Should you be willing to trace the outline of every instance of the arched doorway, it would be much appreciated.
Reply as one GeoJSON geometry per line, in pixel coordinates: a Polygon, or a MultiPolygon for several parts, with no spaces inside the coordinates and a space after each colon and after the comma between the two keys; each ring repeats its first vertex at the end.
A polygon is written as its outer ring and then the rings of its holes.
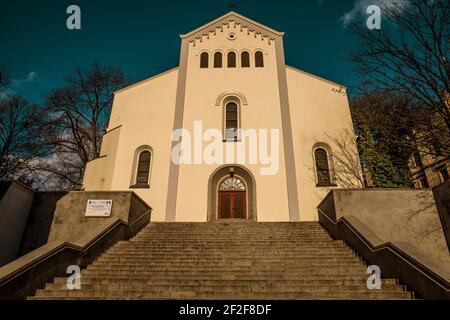
{"type": "Polygon", "coordinates": [[[214,171],[210,178],[208,190],[208,221],[212,221],[224,219],[243,219],[256,220],[256,202],[255,195],[256,195],[254,179],[251,173],[245,167],[238,165],[226,165],[214,171]]]}
{"type": "Polygon", "coordinates": [[[227,219],[234,218],[247,219],[247,198],[246,187],[244,182],[241,178],[237,176],[231,177],[225,177],[219,185],[218,196],[218,219],[227,219]]]}

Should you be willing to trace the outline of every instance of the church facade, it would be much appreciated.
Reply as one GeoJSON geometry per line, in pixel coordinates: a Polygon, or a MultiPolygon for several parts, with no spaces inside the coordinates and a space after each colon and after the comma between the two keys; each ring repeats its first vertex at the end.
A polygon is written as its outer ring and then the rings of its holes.
{"type": "Polygon", "coordinates": [[[153,208],[152,221],[211,221],[230,218],[239,218],[260,221],[314,221],[318,219],[316,207],[332,188],[359,187],[362,180],[346,90],[343,86],[286,65],[283,44],[283,34],[236,13],[231,12],[181,37],[180,66],[116,92],[107,131],[103,138],[101,157],[87,164],[83,185],[86,191],[133,190],[153,208]]]}

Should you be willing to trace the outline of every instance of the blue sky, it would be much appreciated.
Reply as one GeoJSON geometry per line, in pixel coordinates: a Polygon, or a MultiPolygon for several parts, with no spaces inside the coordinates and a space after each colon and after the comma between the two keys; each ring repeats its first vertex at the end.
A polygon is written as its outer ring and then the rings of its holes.
{"type": "Polygon", "coordinates": [[[53,88],[63,85],[63,78],[77,66],[86,67],[96,61],[101,64],[119,67],[132,78],[133,83],[178,65],[180,40],[179,35],[190,31],[232,10],[277,30],[285,32],[285,51],[287,64],[349,86],[357,85],[359,79],[351,72],[352,66],[344,60],[346,50],[358,45],[354,38],[347,33],[344,22],[363,18],[366,0],[299,0],[295,1],[239,0],[156,1],[134,0],[20,0],[10,1],[0,0],[0,65],[8,65],[12,83],[8,89],[35,102],[42,102],[43,96],[53,88]],[[78,31],[69,31],[66,27],[66,9],[71,3],[81,7],[82,29],[78,31]]]}

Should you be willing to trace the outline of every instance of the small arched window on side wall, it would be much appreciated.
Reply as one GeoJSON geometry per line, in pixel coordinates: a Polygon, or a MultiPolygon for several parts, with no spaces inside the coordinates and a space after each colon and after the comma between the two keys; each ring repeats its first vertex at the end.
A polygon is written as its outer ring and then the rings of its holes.
{"type": "Polygon", "coordinates": [[[247,52],[245,51],[241,53],[241,67],[244,68],[249,68],[250,66],[250,54],[247,52]]]}
{"type": "Polygon", "coordinates": [[[236,54],[233,52],[229,52],[227,56],[227,64],[228,68],[236,68],[236,54]]]}
{"type": "Polygon", "coordinates": [[[200,56],[200,68],[208,68],[209,66],[209,54],[207,52],[203,52],[200,56]]]}
{"type": "Polygon", "coordinates": [[[151,166],[152,154],[149,150],[144,150],[139,153],[139,154],[137,158],[136,170],[135,171],[135,181],[134,185],[131,186],[131,188],[149,188],[150,170],[151,166]]]}
{"type": "Polygon", "coordinates": [[[214,55],[214,68],[222,68],[222,53],[220,52],[216,52],[214,55]]]}
{"type": "Polygon", "coordinates": [[[260,68],[264,67],[264,60],[263,53],[261,51],[257,51],[255,54],[255,67],[260,68]]]}
{"type": "Polygon", "coordinates": [[[330,168],[329,162],[328,159],[328,152],[323,148],[317,148],[314,152],[314,156],[316,172],[316,179],[317,187],[333,186],[331,179],[330,168]]]}

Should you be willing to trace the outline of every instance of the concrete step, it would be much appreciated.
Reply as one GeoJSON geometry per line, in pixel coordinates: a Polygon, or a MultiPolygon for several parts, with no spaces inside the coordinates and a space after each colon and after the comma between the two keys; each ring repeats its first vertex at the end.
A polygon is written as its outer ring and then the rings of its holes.
{"type": "Polygon", "coordinates": [[[387,291],[369,292],[364,291],[356,292],[341,291],[327,292],[307,292],[303,291],[291,292],[226,292],[212,291],[208,292],[188,291],[178,291],[174,292],[160,291],[114,291],[110,290],[106,292],[102,290],[98,291],[94,290],[45,290],[45,293],[38,289],[36,298],[43,298],[64,299],[68,297],[86,299],[145,299],[199,299],[206,300],[210,299],[231,300],[284,300],[327,299],[411,299],[411,294],[407,292],[391,292],[387,291]]]}
{"type": "Polygon", "coordinates": [[[322,241],[325,242],[332,242],[333,240],[328,237],[324,235],[318,236],[307,236],[275,237],[247,237],[241,236],[237,237],[233,237],[233,239],[229,239],[229,237],[219,237],[211,238],[214,237],[209,235],[201,236],[197,235],[183,236],[178,236],[176,235],[168,237],[164,237],[164,235],[159,235],[158,237],[150,236],[139,236],[131,240],[132,243],[137,242],[159,242],[163,241],[168,243],[173,242],[187,241],[188,243],[193,242],[199,242],[199,241],[211,243],[224,243],[222,242],[237,244],[253,243],[257,244],[259,243],[264,244],[270,242],[283,243],[303,243],[308,244],[312,242],[322,241]]]}
{"type": "MultiPolygon", "coordinates": [[[[328,237],[329,239],[329,234],[322,230],[306,231],[289,231],[287,232],[283,230],[270,230],[257,232],[251,230],[239,232],[237,231],[233,231],[233,235],[236,237],[259,238],[261,237],[266,238],[275,238],[279,237],[283,238],[302,237],[328,237]]],[[[157,238],[162,236],[173,237],[186,237],[188,238],[192,236],[207,237],[214,236],[225,237],[229,236],[228,232],[217,232],[221,230],[213,230],[195,231],[191,230],[187,231],[163,231],[163,230],[156,232],[158,230],[153,230],[150,232],[142,232],[138,233],[137,237],[150,237],[157,238]]]]}
{"type": "MultiPolygon", "coordinates": [[[[302,280],[272,280],[250,279],[229,280],[204,278],[194,280],[196,279],[157,279],[151,280],[145,277],[139,278],[125,276],[121,277],[109,277],[103,276],[100,278],[95,278],[83,275],[82,280],[82,285],[89,284],[102,284],[106,285],[113,284],[132,284],[136,283],[148,285],[179,285],[202,286],[209,286],[224,285],[228,286],[241,285],[247,285],[270,286],[274,285],[281,286],[304,286],[308,285],[315,286],[357,286],[366,285],[367,277],[363,276],[357,277],[358,276],[347,277],[347,279],[341,277],[337,278],[329,277],[313,278],[309,278],[302,280]]],[[[54,279],[53,284],[66,287],[67,278],[59,277],[54,279]]],[[[388,285],[398,285],[397,280],[393,279],[382,279],[382,286],[383,288],[388,285]]]]}
{"type": "Polygon", "coordinates": [[[119,253],[142,254],[166,254],[166,252],[171,253],[187,253],[185,254],[193,253],[216,254],[232,254],[237,255],[237,254],[249,256],[252,255],[263,255],[270,256],[276,254],[304,255],[311,254],[332,254],[353,253],[353,251],[343,247],[330,247],[317,249],[296,247],[292,248],[266,248],[268,249],[260,248],[254,248],[254,250],[249,250],[246,248],[226,248],[228,247],[220,248],[195,247],[167,246],[150,246],[148,247],[137,248],[127,247],[115,247],[105,252],[108,253],[119,253]]]}
{"type": "Polygon", "coordinates": [[[284,245],[275,243],[271,245],[262,244],[262,245],[251,244],[235,245],[228,243],[207,243],[203,242],[181,243],[163,243],[159,242],[155,243],[151,242],[131,242],[127,245],[121,244],[111,249],[120,251],[121,249],[126,250],[133,251],[153,250],[164,249],[168,250],[173,249],[187,249],[215,251],[219,250],[226,251],[236,251],[249,250],[246,252],[263,251],[285,251],[289,252],[291,251],[298,252],[317,251],[331,249],[347,248],[343,244],[333,243],[334,242],[308,245],[300,243],[284,245]]]}
{"type": "Polygon", "coordinates": [[[67,278],[57,278],[43,289],[38,290],[32,299],[52,300],[57,299],[217,299],[231,300],[318,299],[409,299],[412,295],[394,279],[382,279],[382,290],[368,290],[366,284],[368,276],[364,262],[342,241],[334,241],[317,222],[299,223],[284,222],[280,223],[261,223],[234,220],[211,223],[151,223],[129,241],[121,241],[83,270],[81,276],[82,290],[66,290],[67,278]]]}
{"type": "MultiPolygon", "coordinates": [[[[269,247],[273,249],[278,248],[292,249],[294,248],[305,249],[307,248],[319,250],[323,248],[330,248],[343,247],[343,244],[336,243],[331,241],[328,242],[324,241],[268,241],[262,241],[258,242],[254,241],[248,241],[246,242],[229,240],[225,241],[218,240],[214,241],[206,241],[195,239],[189,240],[158,241],[151,240],[147,241],[130,241],[126,247],[138,249],[147,248],[150,246],[171,248],[172,247],[182,247],[186,248],[194,246],[205,248],[222,248],[239,249],[264,249],[269,247]]],[[[117,248],[125,247],[125,244],[120,244],[117,248]]]]}
{"type": "Polygon", "coordinates": [[[98,258],[95,263],[120,263],[126,263],[134,265],[139,264],[147,264],[174,263],[193,264],[197,263],[230,264],[240,264],[248,262],[252,264],[291,264],[315,262],[353,262],[361,262],[356,256],[350,255],[341,257],[337,256],[304,256],[292,257],[287,256],[266,258],[262,257],[225,257],[221,256],[215,257],[203,256],[183,256],[179,257],[169,256],[159,257],[161,256],[146,257],[126,256],[111,255],[98,258]]]}
{"type": "MultiPolygon", "coordinates": [[[[193,235],[210,236],[217,235],[217,232],[218,231],[233,231],[235,236],[245,236],[249,237],[256,236],[264,236],[275,237],[279,236],[283,237],[290,236],[302,236],[317,235],[321,236],[325,235],[328,236],[328,233],[323,230],[319,229],[309,230],[288,230],[278,229],[256,230],[216,230],[212,229],[194,230],[190,229],[186,230],[162,230],[153,229],[149,230],[145,230],[138,233],[138,237],[144,235],[155,237],[162,235],[173,236],[189,236],[193,235]]],[[[229,232],[222,232],[218,234],[220,236],[227,236],[229,232]]]]}
{"type": "MultiPolygon", "coordinates": [[[[244,284],[224,285],[226,284],[204,285],[191,285],[151,284],[151,285],[140,283],[113,283],[107,284],[89,283],[83,283],[80,289],[94,291],[113,291],[132,292],[137,291],[146,292],[150,292],[154,291],[159,292],[186,292],[184,291],[207,292],[330,292],[339,291],[362,292],[372,292],[365,284],[341,286],[337,285],[331,285],[326,286],[306,284],[301,286],[272,284],[270,285],[244,284]]],[[[45,295],[45,292],[49,290],[55,291],[68,290],[66,284],[47,284],[45,290],[41,290],[39,294],[45,295]]],[[[396,292],[405,292],[404,287],[395,285],[383,285],[383,291],[396,292]]]]}
{"type": "Polygon", "coordinates": [[[284,255],[271,256],[270,258],[265,258],[261,256],[212,255],[142,255],[138,256],[128,255],[117,255],[107,254],[99,257],[95,262],[137,262],[141,263],[152,262],[159,262],[163,263],[167,261],[172,262],[182,262],[186,263],[197,262],[213,262],[222,263],[220,262],[232,263],[236,261],[245,261],[249,260],[260,263],[268,262],[289,263],[299,261],[361,261],[356,255],[347,255],[342,257],[327,255],[329,256],[322,256],[318,255],[314,256],[306,256],[284,255]]]}
{"type": "Polygon", "coordinates": [[[288,271],[286,272],[296,271],[300,272],[306,268],[312,268],[310,267],[320,268],[320,267],[332,269],[340,268],[345,269],[364,271],[367,269],[356,263],[350,264],[351,263],[343,264],[323,264],[322,267],[320,263],[312,264],[305,264],[296,266],[294,265],[286,265],[280,266],[275,264],[271,265],[264,265],[260,266],[249,263],[244,263],[242,264],[236,264],[227,266],[225,265],[203,264],[194,265],[172,264],[151,264],[141,265],[115,264],[109,265],[105,264],[101,265],[96,264],[88,266],[86,270],[105,270],[130,271],[135,272],[151,270],[152,271],[178,271],[182,272],[187,271],[210,271],[221,272],[227,270],[227,271],[238,272],[248,269],[250,266],[255,272],[264,271],[288,271]]]}
{"type": "Polygon", "coordinates": [[[124,270],[108,270],[91,268],[84,271],[84,274],[95,275],[127,275],[131,277],[136,275],[139,276],[145,276],[151,278],[160,278],[162,275],[179,278],[197,276],[204,276],[236,279],[236,278],[248,276],[257,276],[266,277],[267,279],[276,278],[286,279],[293,278],[301,278],[307,275],[315,275],[319,276],[324,275],[333,275],[337,277],[348,274],[351,275],[361,275],[365,273],[365,268],[355,267],[336,267],[332,268],[300,268],[293,270],[250,270],[243,268],[235,271],[200,268],[194,270],[192,269],[174,269],[162,268],[158,269],[154,268],[149,268],[145,270],[134,270],[130,269],[124,270]]]}
{"type": "Polygon", "coordinates": [[[335,279],[342,281],[357,280],[366,283],[368,276],[359,272],[341,273],[324,273],[320,274],[316,273],[304,274],[305,273],[289,274],[284,273],[272,274],[263,273],[255,274],[232,274],[228,273],[216,274],[211,278],[212,273],[194,274],[190,274],[188,279],[185,274],[148,274],[131,274],[125,273],[121,275],[110,272],[103,273],[84,270],[82,272],[82,278],[88,281],[92,279],[111,279],[115,278],[120,279],[126,279],[137,282],[148,281],[184,281],[187,279],[194,281],[203,281],[213,279],[219,281],[228,280],[235,281],[239,280],[246,281],[264,281],[268,282],[291,281],[317,281],[335,279]]]}
{"type": "Polygon", "coordinates": [[[217,260],[213,261],[207,261],[199,259],[194,261],[170,261],[172,260],[159,261],[149,260],[145,261],[141,260],[135,261],[98,261],[91,265],[93,267],[108,269],[131,269],[135,270],[151,268],[157,268],[161,266],[166,266],[172,268],[181,268],[179,269],[200,267],[203,268],[214,268],[218,270],[243,267],[262,268],[267,268],[296,269],[304,267],[318,267],[331,268],[338,266],[350,267],[354,266],[361,267],[361,262],[355,258],[353,259],[313,259],[302,261],[282,261],[278,260],[274,261],[262,261],[258,262],[250,259],[228,261],[224,259],[221,261],[217,260]]]}
{"type": "Polygon", "coordinates": [[[270,257],[274,259],[295,259],[297,260],[306,259],[306,257],[325,257],[343,253],[352,254],[353,258],[358,256],[351,251],[329,249],[327,250],[304,251],[300,250],[287,250],[273,251],[267,250],[265,253],[263,250],[251,252],[244,250],[230,250],[226,249],[222,250],[202,250],[201,248],[195,249],[162,249],[158,250],[154,248],[151,249],[137,249],[139,250],[116,249],[107,251],[101,256],[110,257],[114,256],[117,257],[137,257],[142,258],[146,257],[150,258],[155,257],[168,258],[173,257],[180,258],[184,257],[189,258],[202,257],[236,259],[259,258],[270,257]]]}
{"type": "Polygon", "coordinates": [[[317,228],[323,230],[318,222],[252,222],[248,221],[247,223],[227,223],[233,221],[226,221],[222,222],[207,223],[201,222],[176,222],[172,223],[160,222],[152,222],[142,230],[148,230],[152,228],[171,229],[186,228],[193,229],[198,228],[203,229],[226,228],[241,228],[262,229],[267,228],[290,229],[298,229],[303,228],[309,230],[313,228],[317,228]]]}

